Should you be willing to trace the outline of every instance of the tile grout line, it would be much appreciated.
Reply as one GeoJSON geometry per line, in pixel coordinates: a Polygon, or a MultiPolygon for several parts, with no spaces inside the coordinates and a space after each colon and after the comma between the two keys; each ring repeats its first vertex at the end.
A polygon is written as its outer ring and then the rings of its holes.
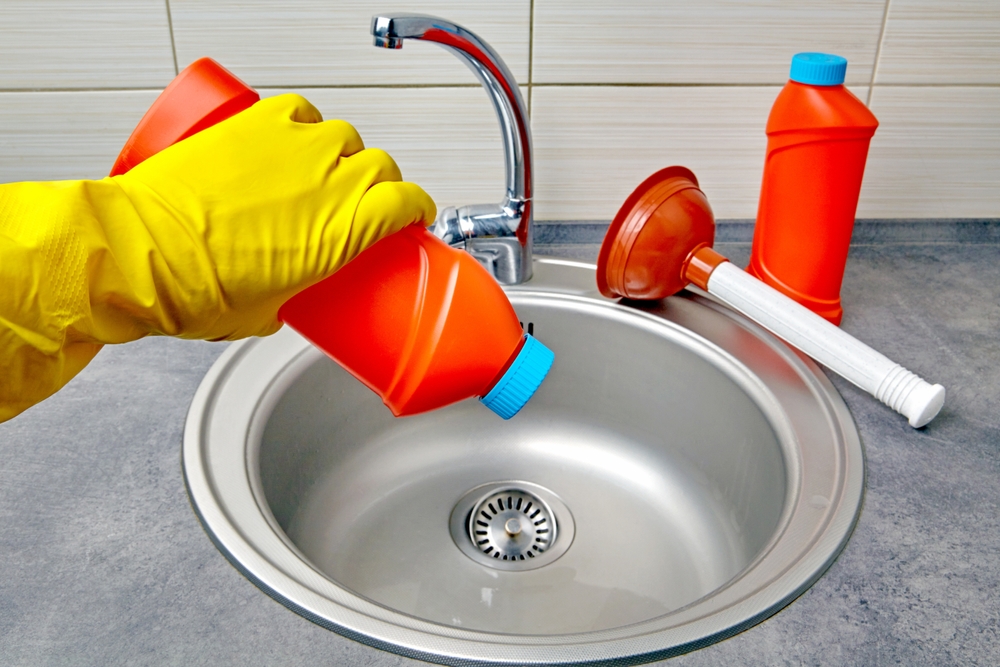
{"type": "MultiPolygon", "coordinates": [[[[690,82],[679,83],[659,82],[655,83],[627,82],[589,82],[533,83],[531,87],[558,88],[584,88],[589,87],[612,88],[780,88],[785,84],[779,81],[762,83],[690,82]]],[[[1000,88],[1000,84],[994,83],[881,83],[880,87],[921,88],[1000,88]]],[[[845,85],[851,86],[863,84],[849,82],[845,85]]]]}
{"type": "Polygon", "coordinates": [[[529,37],[528,72],[527,88],[528,90],[528,108],[527,110],[529,122],[532,115],[533,85],[533,59],[535,8],[535,0],[531,0],[529,8],[529,37]]]}
{"type": "Polygon", "coordinates": [[[179,69],[174,32],[172,24],[172,15],[170,5],[170,0],[165,0],[165,4],[168,23],[168,29],[170,36],[170,40],[173,60],[173,64],[176,77],[179,73],[179,69]]]}
{"type": "Polygon", "coordinates": [[[885,0],[885,5],[880,33],[871,74],[868,92],[866,99],[866,105],[870,110],[876,78],[884,42],[891,0],[885,0]]]}
{"type": "MultiPolygon", "coordinates": [[[[334,90],[399,89],[430,89],[483,88],[480,83],[472,84],[350,84],[339,85],[317,84],[271,84],[257,85],[256,89],[285,90],[321,90],[325,89],[334,90]]],[[[121,87],[37,88],[0,88],[0,94],[9,93],[56,93],[79,92],[130,92],[163,91],[160,87],[125,86],[121,87]]]]}
{"type": "MultiPolygon", "coordinates": [[[[407,84],[262,84],[256,87],[260,89],[283,90],[357,90],[376,89],[401,90],[481,88],[481,83],[446,83],[407,84]]],[[[780,88],[782,84],[778,82],[763,84],[728,84],[724,83],[686,84],[560,83],[533,83],[529,89],[536,87],[555,88],[697,88],[780,88]]],[[[129,92],[162,91],[161,87],[135,86],[123,86],[119,87],[70,87],[48,88],[0,88],[0,94],[11,93],[57,93],[80,92],[129,92]]],[[[977,89],[984,88],[999,89],[1000,84],[960,83],[956,84],[946,83],[883,83],[878,86],[884,88],[908,88],[912,89],[931,88],[970,88],[977,89]]]]}

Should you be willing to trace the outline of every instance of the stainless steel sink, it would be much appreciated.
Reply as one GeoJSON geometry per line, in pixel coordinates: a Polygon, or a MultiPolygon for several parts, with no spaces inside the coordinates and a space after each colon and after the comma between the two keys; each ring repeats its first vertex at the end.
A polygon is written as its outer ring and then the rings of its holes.
{"type": "Polygon", "coordinates": [[[619,304],[598,296],[591,265],[535,258],[533,281],[506,289],[525,326],[557,354],[550,376],[519,415],[505,423],[473,400],[417,417],[394,419],[375,395],[287,328],[275,336],[234,344],[212,369],[194,398],[185,433],[184,466],[191,498],[210,536],[230,561],[265,592],[311,621],[373,646],[443,664],[556,664],[590,662],[636,663],[685,652],[743,630],[780,609],[815,582],[845,545],[860,509],[865,462],[856,429],[842,400],[817,367],[747,320],[700,295],[684,294],[653,305],[619,304]]]}

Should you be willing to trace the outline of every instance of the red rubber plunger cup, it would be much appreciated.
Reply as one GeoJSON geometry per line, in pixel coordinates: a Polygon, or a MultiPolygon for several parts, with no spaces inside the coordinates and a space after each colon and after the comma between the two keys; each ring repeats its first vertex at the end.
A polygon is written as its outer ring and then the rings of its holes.
{"type": "Polygon", "coordinates": [[[661,299],[679,291],[692,281],[684,275],[690,256],[698,248],[711,246],[714,240],[715,225],[712,210],[693,173],[684,167],[673,166],[658,171],[641,183],[622,206],[607,232],[598,259],[597,282],[602,294],[608,297],[620,296],[631,299],[661,299]]]}

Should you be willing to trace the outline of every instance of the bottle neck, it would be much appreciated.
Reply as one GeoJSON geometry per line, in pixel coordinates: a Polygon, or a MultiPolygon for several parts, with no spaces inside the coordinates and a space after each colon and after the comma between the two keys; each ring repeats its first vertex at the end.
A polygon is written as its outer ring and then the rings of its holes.
{"type": "Polygon", "coordinates": [[[769,136],[782,132],[804,130],[852,129],[861,132],[861,136],[872,137],[879,122],[864,103],[843,85],[829,86],[818,86],[788,81],[777,97],[768,119],[766,131],[769,136]]]}

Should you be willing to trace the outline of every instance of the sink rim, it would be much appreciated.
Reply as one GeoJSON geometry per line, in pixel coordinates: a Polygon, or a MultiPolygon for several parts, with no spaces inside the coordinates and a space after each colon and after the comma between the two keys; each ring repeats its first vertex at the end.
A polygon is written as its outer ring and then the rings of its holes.
{"type": "MultiPolygon", "coordinates": [[[[315,623],[369,645],[416,658],[447,664],[575,663],[600,661],[643,662],[689,651],[746,629],[781,609],[812,585],[822,575],[847,543],[860,511],[864,482],[864,456],[857,430],[843,400],[819,368],[752,323],[700,296],[695,298],[752,331],[780,353],[797,370],[825,410],[845,456],[840,497],[831,499],[819,534],[808,553],[792,561],[765,586],[740,597],[725,606],[722,616],[743,618],[739,623],[719,622],[719,608],[699,615],[698,608],[707,598],[717,598],[754,571],[781,542],[802,499],[797,496],[802,483],[790,484],[780,524],[771,541],[739,575],[706,597],[661,617],[611,629],[567,635],[506,635],[453,628],[398,612],[363,598],[318,572],[288,539],[262,503],[258,480],[254,486],[253,456],[268,414],[283,392],[282,383],[292,384],[297,376],[294,368],[310,366],[321,354],[293,334],[281,333],[266,339],[251,339],[232,345],[212,367],[195,394],[185,428],[183,454],[185,480],[193,507],[211,539],[237,569],[273,598],[315,623]],[[224,502],[217,497],[218,469],[210,479],[203,456],[204,429],[210,429],[220,392],[244,359],[261,345],[292,346],[274,360],[275,373],[256,371],[264,388],[252,405],[244,406],[240,425],[249,424],[241,445],[246,466],[227,470],[228,484],[242,476],[253,505],[263,522],[250,527],[233,520],[224,502]],[[262,539],[272,548],[270,555],[257,551],[262,539]],[[664,625],[666,617],[680,622],[664,625]],[[285,554],[273,550],[279,542],[285,554]]],[[[590,272],[589,288],[560,292],[537,289],[548,273],[594,271],[593,264],[536,258],[537,280],[509,291],[524,297],[540,292],[550,298],[588,301],[671,326],[719,350],[740,365],[739,360],[704,338],[660,317],[623,306],[597,295],[590,272]]],[[[227,421],[234,418],[232,406],[223,406],[227,421]]]]}

